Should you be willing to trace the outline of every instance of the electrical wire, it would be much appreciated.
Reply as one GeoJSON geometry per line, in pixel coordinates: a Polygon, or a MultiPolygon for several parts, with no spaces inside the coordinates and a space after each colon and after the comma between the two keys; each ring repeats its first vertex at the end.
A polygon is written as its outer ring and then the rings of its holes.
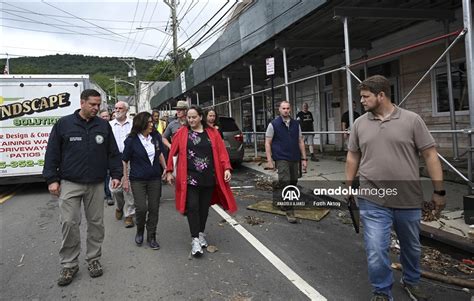
{"type": "MultiPolygon", "coordinates": [[[[151,21],[153,17],[158,4],[158,0],[157,2],[156,0],[155,5],[148,21],[145,27],[149,27],[151,21]]],[[[135,54],[139,48],[141,43],[144,39],[146,35],[146,30],[143,34],[141,39],[132,55],[136,55],[135,54]]],[[[142,27],[141,25],[140,27],[142,27]]]]}
{"type": "MultiPolygon", "coordinates": [[[[29,23],[37,23],[37,21],[31,21],[22,19],[12,18],[11,18],[0,16],[0,20],[7,20],[16,22],[29,23]]],[[[90,26],[84,26],[72,24],[67,27],[81,28],[84,29],[91,29],[96,27],[90,26]]],[[[129,28],[119,27],[104,27],[111,30],[123,30],[128,32],[129,28]]],[[[4,11],[5,13],[9,13],[3,9],[0,9],[0,11],[4,11]]],[[[61,26],[61,24],[52,24],[55,25],[61,26]]],[[[51,24],[53,23],[49,23],[47,24],[51,24]]]]}
{"type": "MultiPolygon", "coordinates": [[[[132,23],[131,24],[130,31],[132,31],[135,21],[136,15],[138,8],[140,0],[137,0],[137,5],[136,5],[134,14],[132,23]]],[[[127,43],[125,44],[123,49],[122,50],[122,57],[126,48],[127,48],[128,42],[130,38],[130,32],[127,37],[127,43]]]]}
{"type": "MultiPolygon", "coordinates": [[[[41,24],[49,25],[50,26],[55,24],[51,24],[43,22],[38,22],[37,20],[25,17],[20,16],[16,14],[14,14],[10,12],[5,12],[8,14],[12,15],[32,21],[37,22],[41,24]]],[[[59,20],[56,18],[51,18],[54,20],[67,24],[67,26],[58,24],[57,23],[56,28],[61,27],[65,27],[70,28],[68,27],[73,26],[76,24],[73,24],[73,23],[61,20],[59,20]]],[[[16,8],[21,9],[26,12],[34,12],[25,8],[19,7],[9,3],[3,3],[5,4],[16,8]]],[[[99,33],[99,31],[93,30],[91,30],[92,32],[99,33]]]]}
{"type": "MultiPolygon", "coordinates": [[[[68,51],[67,52],[63,50],[53,49],[37,48],[19,47],[7,45],[3,45],[3,47],[8,48],[16,49],[33,50],[38,51],[51,52],[55,54],[57,53],[72,54],[82,55],[87,54],[93,56],[97,56],[98,53],[97,52],[91,53],[86,52],[76,53],[68,51]]],[[[110,56],[110,53],[104,54],[106,53],[101,53],[105,56],[110,56]]],[[[25,55],[18,55],[21,56],[27,56],[25,55]]],[[[11,55],[10,53],[7,55],[11,55]]]]}
{"type": "MultiPolygon", "coordinates": [[[[188,23],[188,27],[185,29],[182,30],[186,30],[190,28],[190,27],[197,19],[203,11],[208,5],[209,4],[209,0],[207,0],[206,4],[205,4],[196,16],[191,22],[192,23],[188,23]]],[[[188,38],[190,37],[186,34],[188,38]]],[[[195,3],[198,4],[198,2],[195,3]]]]}
{"type": "MultiPolygon", "coordinates": [[[[141,18],[140,20],[139,27],[142,27],[142,23],[146,13],[149,1],[150,0],[146,0],[145,8],[143,9],[143,13],[141,18]]],[[[135,43],[133,42],[130,44],[130,48],[127,52],[126,50],[127,56],[129,56],[128,54],[131,52],[135,45],[134,45],[135,43]]],[[[138,35],[140,34],[136,33],[135,32],[134,39],[135,40],[136,40],[138,35]]],[[[142,33],[141,32],[142,36],[144,35],[143,31],[142,33]]]]}
{"type": "MultiPolygon", "coordinates": [[[[64,25],[55,25],[44,22],[43,22],[25,17],[23,17],[31,21],[34,21],[35,23],[60,29],[67,32],[72,33],[79,35],[84,35],[111,41],[122,43],[124,43],[124,41],[120,40],[107,38],[103,37],[99,37],[93,34],[76,31],[63,27],[67,27],[64,25]]],[[[20,28],[16,28],[18,29],[32,31],[39,31],[41,30],[32,29],[20,28]]],[[[156,46],[150,44],[144,43],[141,44],[154,48],[156,48],[156,46]]],[[[22,17],[17,15],[10,12],[7,13],[13,15],[20,17],[22,17]]],[[[114,32],[113,35],[118,35],[118,34],[114,32]]],[[[3,27],[8,27],[4,25],[3,25],[3,27]]],[[[44,31],[42,32],[46,32],[48,31],[44,31]]],[[[53,33],[57,33],[59,32],[55,32],[53,33]]],[[[101,32],[96,32],[99,33],[101,32]]]]}
{"type": "Polygon", "coordinates": [[[236,4],[237,6],[237,0],[217,21],[217,22],[212,25],[194,44],[194,45],[188,48],[188,51],[194,48],[199,45],[200,41],[218,24],[234,7],[236,4]]]}
{"type": "Polygon", "coordinates": [[[183,45],[199,32],[208,25],[210,21],[218,15],[224,8],[228,4],[230,0],[227,0],[227,1],[224,5],[220,7],[216,13],[203,25],[186,40],[179,45],[178,48],[182,47],[183,45]]]}
{"type": "MultiPolygon", "coordinates": [[[[43,16],[47,17],[51,17],[64,18],[71,19],[71,17],[66,16],[62,15],[48,14],[43,14],[31,11],[27,12],[16,10],[6,9],[2,9],[6,11],[7,11],[23,13],[28,14],[34,14],[43,16]]],[[[96,21],[101,22],[105,22],[124,23],[132,23],[135,21],[125,20],[103,19],[91,18],[90,18],[82,18],[85,20],[96,21]]],[[[166,21],[152,21],[152,23],[166,23],[166,21]]],[[[10,3],[2,2],[4,4],[8,4],[10,3]]]]}
{"type": "MultiPolygon", "coordinates": [[[[88,33],[84,33],[78,32],[80,33],[72,32],[65,32],[42,30],[38,29],[26,28],[12,26],[6,25],[1,25],[0,27],[10,28],[15,29],[27,31],[39,32],[48,33],[60,34],[69,35],[77,35],[96,36],[109,36],[113,34],[107,33],[94,33],[96,34],[88,33]]],[[[122,43],[124,43],[124,41],[115,39],[105,39],[107,40],[114,41],[122,43]]],[[[146,45],[149,46],[154,46],[152,45],[146,45]]]]}
{"type": "MultiPolygon", "coordinates": [[[[238,43],[248,39],[254,34],[261,29],[287,13],[302,2],[302,0],[300,0],[300,1],[294,4],[290,7],[264,24],[259,27],[258,27],[246,35],[242,37],[239,37],[239,39],[221,48],[216,51],[211,52],[207,54],[204,54],[204,56],[200,56],[197,60],[206,58],[224,50],[228,48],[232,47],[238,43]]],[[[190,49],[192,48],[188,48],[188,50],[190,49]]]]}
{"type": "Polygon", "coordinates": [[[118,34],[114,32],[92,22],[86,20],[81,17],[75,15],[69,12],[49,3],[45,0],[41,0],[42,2],[43,3],[56,9],[69,15],[82,21],[92,25],[103,30],[111,33],[118,36],[123,37],[121,38],[126,38],[124,35],[118,34]]]}

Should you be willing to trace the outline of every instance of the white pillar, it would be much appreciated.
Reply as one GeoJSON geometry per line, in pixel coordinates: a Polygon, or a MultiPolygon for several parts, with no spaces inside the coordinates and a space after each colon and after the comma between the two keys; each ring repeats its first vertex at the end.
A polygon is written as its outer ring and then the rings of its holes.
{"type": "Polygon", "coordinates": [[[229,117],[232,117],[232,113],[231,96],[231,92],[230,79],[231,78],[227,77],[227,81],[228,95],[228,107],[229,117]]]}

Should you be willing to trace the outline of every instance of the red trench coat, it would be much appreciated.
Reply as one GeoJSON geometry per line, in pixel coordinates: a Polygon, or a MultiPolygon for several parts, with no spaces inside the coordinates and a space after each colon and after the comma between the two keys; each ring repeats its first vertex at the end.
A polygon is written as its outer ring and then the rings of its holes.
{"type": "MultiPolygon", "coordinates": [[[[229,184],[224,181],[224,171],[228,169],[232,170],[228,154],[225,145],[219,132],[213,128],[205,128],[211,142],[215,171],[216,185],[211,200],[211,205],[218,204],[223,208],[231,213],[237,211],[237,206],[229,184]]],[[[170,152],[168,156],[167,172],[173,172],[173,157],[178,155],[175,185],[175,196],[176,208],[181,214],[185,214],[186,208],[187,182],[187,153],[188,131],[188,127],[182,127],[174,134],[170,152]]]]}

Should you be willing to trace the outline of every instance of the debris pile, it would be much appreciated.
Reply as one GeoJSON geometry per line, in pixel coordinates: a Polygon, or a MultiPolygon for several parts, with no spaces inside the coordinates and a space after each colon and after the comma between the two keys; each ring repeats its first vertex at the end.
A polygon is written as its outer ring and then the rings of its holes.
{"type": "Polygon", "coordinates": [[[252,216],[248,215],[250,216],[245,216],[245,222],[253,226],[255,225],[259,225],[264,223],[264,220],[261,218],[256,216],[252,216]]]}
{"type": "Polygon", "coordinates": [[[272,191],[273,189],[273,178],[271,177],[258,175],[256,180],[255,187],[261,190],[272,191]]]}
{"type": "MultiPolygon", "coordinates": [[[[454,276],[462,278],[472,278],[474,275],[474,262],[471,260],[466,260],[460,261],[454,258],[449,255],[443,253],[436,249],[432,247],[426,246],[422,246],[421,264],[426,270],[430,271],[446,276],[454,276]]],[[[392,253],[396,254],[400,254],[400,245],[395,234],[392,232],[392,236],[390,249],[392,253]]]]}
{"type": "Polygon", "coordinates": [[[422,220],[426,222],[434,221],[437,220],[436,216],[434,215],[435,209],[435,203],[432,201],[428,201],[430,202],[425,201],[424,203],[423,201],[422,214],[422,220]]]}

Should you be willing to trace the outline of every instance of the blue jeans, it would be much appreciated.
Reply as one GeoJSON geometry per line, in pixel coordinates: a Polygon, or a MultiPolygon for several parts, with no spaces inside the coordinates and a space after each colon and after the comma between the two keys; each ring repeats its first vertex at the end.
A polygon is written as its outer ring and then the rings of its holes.
{"type": "Polygon", "coordinates": [[[391,231],[392,225],[397,235],[400,245],[400,261],[403,267],[403,281],[408,284],[418,284],[421,273],[420,266],[421,246],[419,236],[420,231],[421,209],[398,209],[383,207],[365,199],[358,197],[361,219],[363,226],[364,236],[368,265],[369,279],[373,287],[373,292],[383,293],[391,297],[391,289],[393,282],[393,275],[389,255],[389,251],[391,240],[391,231]]]}

